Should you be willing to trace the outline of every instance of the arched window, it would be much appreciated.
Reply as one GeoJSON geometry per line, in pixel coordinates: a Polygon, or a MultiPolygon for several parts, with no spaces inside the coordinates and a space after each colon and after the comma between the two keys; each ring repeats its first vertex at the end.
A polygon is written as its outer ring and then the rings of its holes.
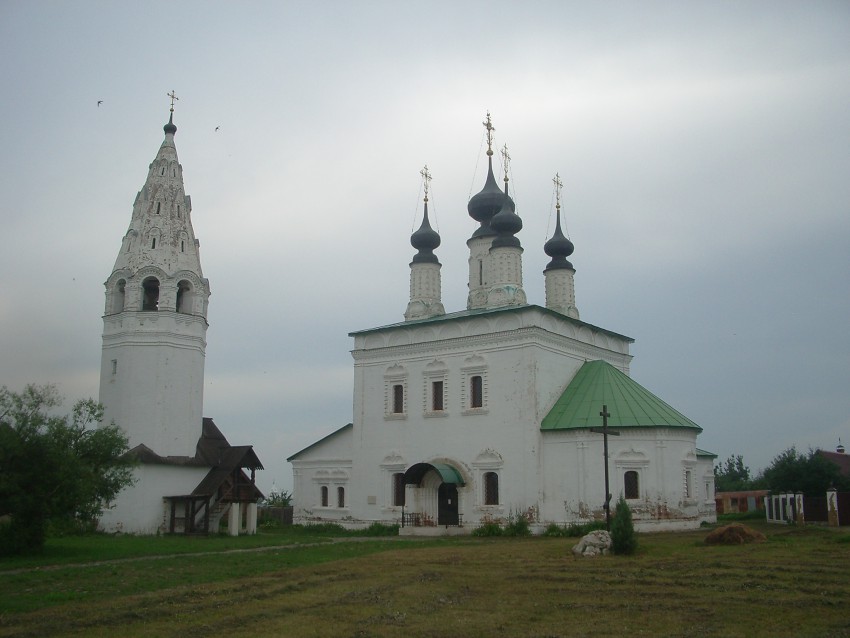
{"type": "Polygon", "coordinates": [[[328,487],[326,486],[322,486],[321,489],[321,506],[323,507],[327,507],[328,505],[328,487]]]}
{"type": "Polygon", "coordinates": [[[159,281],[154,277],[148,277],[142,282],[143,294],[143,300],[142,311],[158,311],[159,293],[159,281]]]}
{"type": "Polygon", "coordinates": [[[112,312],[117,314],[122,312],[124,310],[125,298],[125,291],[126,281],[123,278],[116,283],[113,293],[113,299],[112,312]]]}
{"type": "Polygon", "coordinates": [[[157,202],[156,214],[159,215],[161,211],[161,202],[157,202]]]}
{"type": "Polygon", "coordinates": [[[624,495],[626,499],[639,499],[639,480],[638,471],[630,470],[624,473],[624,495]]]}
{"type": "Polygon", "coordinates": [[[405,492],[404,473],[395,473],[393,476],[393,506],[405,506],[405,492]]]}
{"type": "Polygon", "coordinates": [[[191,284],[188,280],[181,280],[178,284],[176,303],[176,309],[178,313],[188,314],[192,314],[194,297],[191,284]]]}
{"type": "Polygon", "coordinates": [[[499,478],[497,472],[487,472],[483,475],[484,485],[484,505],[499,505],[499,478]]]}
{"type": "Polygon", "coordinates": [[[337,489],[337,507],[341,508],[345,508],[345,488],[340,485],[337,489]]]}

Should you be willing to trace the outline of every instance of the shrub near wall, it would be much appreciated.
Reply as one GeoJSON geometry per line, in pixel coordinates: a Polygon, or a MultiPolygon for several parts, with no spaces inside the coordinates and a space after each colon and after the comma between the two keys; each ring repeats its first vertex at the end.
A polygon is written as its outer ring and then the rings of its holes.
{"type": "Polygon", "coordinates": [[[611,525],[612,552],[616,554],[630,555],[634,553],[637,547],[637,538],[634,529],[632,519],[631,512],[624,498],[621,496],[615,508],[615,515],[611,525]]]}

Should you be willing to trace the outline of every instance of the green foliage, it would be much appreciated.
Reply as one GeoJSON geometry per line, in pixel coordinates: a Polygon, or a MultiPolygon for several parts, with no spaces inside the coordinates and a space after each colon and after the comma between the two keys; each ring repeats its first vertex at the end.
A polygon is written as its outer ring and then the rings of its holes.
{"type": "Polygon", "coordinates": [[[388,525],[375,521],[367,528],[358,531],[360,535],[368,537],[389,536],[398,536],[399,530],[399,524],[388,525]]]}
{"type": "Polygon", "coordinates": [[[761,488],[761,479],[752,477],[750,470],[744,463],[742,455],[729,456],[723,465],[719,464],[714,467],[715,485],[716,492],[737,491],[741,491],[761,488]]]}
{"type": "Polygon", "coordinates": [[[717,523],[727,523],[735,521],[750,520],[765,520],[766,514],[764,510],[755,509],[745,512],[734,512],[723,514],[717,514],[717,523]]]}
{"type": "Polygon", "coordinates": [[[77,401],[70,416],[58,416],[53,413],[62,401],[54,386],[29,385],[20,393],[11,392],[5,387],[0,388],[0,515],[10,515],[9,522],[0,528],[0,555],[41,551],[49,524],[66,531],[77,526],[90,526],[100,514],[104,505],[124,487],[133,483],[132,462],[123,455],[127,452],[127,438],[116,426],[94,427],[102,419],[103,407],[91,399],[77,401]]]}
{"type": "Polygon", "coordinates": [[[775,457],[769,467],[764,470],[763,475],[767,488],[774,492],[801,492],[806,495],[815,496],[822,496],[832,485],[840,490],[850,490],[850,479],[842,475],[838,467],[815,451],[810,449],[808,454],[799,453],[795,447],[790,447],[775,457]]]}
{"type": "Polygon", "coordinates": [[[478,527],[472,531],[472,535],[478,537],[486,537],[503,536],[503,530],[500,524],[493,520],[486,520],[478,527]]]}
{"type": "Polygon", "coordinates": [[[281,492],[272,492],[259,504],[264,507],[291,507],[293,496],[291,492],[285,490],[281,492]]]}
{"type": "Polygon", "coordinates": [[[483,537],[503,536],[516,537],[531,536],[529,515],[522,512],[516,512],[509,515],[507,521],[503,523],[502,519],[494,519],[486,518],[477,528],[472,531],[472,536],[483,537]]]}
{"type": "Polygon", "coordinates": [[[606,524],[604,520],[597,521],[591,521],[587,523],[572,523],[567,526],[565,531],[568,537],[582,537],[593,531],[606,529],[606,524]]]}
{"type": "Polygon", "coordinates": [[[611,530],[612,550],[614,554],[630,555],[634,553],[637,547],[637,537],[634,530],[632,519],[631,512],[624,498],[621,496],[617,503],[614,514],[614,518],[611,524],[611,530]]]}

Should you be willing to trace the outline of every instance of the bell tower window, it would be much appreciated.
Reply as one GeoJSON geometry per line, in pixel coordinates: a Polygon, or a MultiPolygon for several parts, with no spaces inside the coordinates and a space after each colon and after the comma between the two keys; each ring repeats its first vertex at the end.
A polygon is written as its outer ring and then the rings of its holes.
{"type": "Polygon", "coordinates": [[[176,304],[176,309],[178,313],[188,314],[192,314],[193,297],[192,286],[187,280],[181,280],[178,285],[176,304]]]}
{"type": "Polygon", "coordinates": [[[144,280],[142,285],[143,291],[143,302],[142,311],[158,311],[159,295],[159,281],[154,277],[149,277],[144,280]]]}
{"type": "Polygon", "coordinates": [[[116,314],[121,312],[124,310],[125,298],[125,289],[126,283],[123,278],[116,283],[113,293],[113,299],[112,312],[116,314]]]}

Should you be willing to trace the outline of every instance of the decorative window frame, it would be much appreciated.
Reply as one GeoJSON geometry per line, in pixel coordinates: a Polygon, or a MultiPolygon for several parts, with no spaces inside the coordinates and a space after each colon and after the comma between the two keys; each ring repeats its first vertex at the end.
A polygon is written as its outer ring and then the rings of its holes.
{"type": "Polygon", "coordinates": [[[396,364],[387,369],[384,375],[385,391],[385,403],[384,416],[385,420],[403,420],[407,419],[409,398],[408,377],[407,369],[398,364],[396,364]],[[402,385],[402,412],[394,412],[394,386],[402,385]]]}
{"type": "Polygon", "coordinates": [[[498,452],[488,448],[479,453],[472,463],[477,487],[475,491],[475,509],[485,514],[496,515],[504,512],[503,468],[504,460],[498,452]],[[490,472],[496,474],[498,482],[499,502],[495,504],[485,504],[485,482],[484,475],[490,472]]]}
{"type": "Polygon", "coordinates": [[[475,355],[466,360],[465,364],[461,368],[462,383],[461,386],[461,395],[462,415],[481,415],[489,413],[489,393],[488,372],[489,368],[484,359],[477,355],[475,355]],[[472,407],[472,393],[471,388],[472,378],[476,376],[480,376],[482,386],[481,391],[482,407],[472,407]]]}
{"type": "Polygon", "coordinates": [[[428,364],[423,374],[423,415],[428,418],[441,418],[449,416],[448,403],[449,372],[447,367],[444,362],[435,360],[428,364]],[[442,382],[442,410],[436,410],[433,408],[434,402],[434,382],[442,382]]]}
{"type": "Polygon", "coordinates": [[[646,494],[646,487],[645,478],[650,464],[650,460],[644,452],[632,448],[621,453],[615,460],[615,468],[618,484],[618,491],[625,498],[625,474],[629,471],[635,471],[637,474],[638,488],[638,496],[635,498],[630,498],[625,500],[632,501],[637,501],[643,499],[642,494],[646,494]]]}
{"type": "Polygon", "coordinates": [[[397,474],[404,474],[407,468],[405,460],[398,452],[394,451],[385,457],[380,465],[381,470],[385,477],[383,483],[387,486],[384,493],[382,508],[387,511],[400,511],[403,506],[394,504],[394,476],[397,474]]]}
{"type": "Polygon", "coordinates": [[[349,509],[349,473],[340,469],[330,471],[325,468],[316,472],[312,478],[313,483],[317,485],[317,507],[323,510],[328,510],[345,511],[349,509]],[[338,494],[339,488],[345,489],[345,503],[343,507],[338,506],[338,494]],[[322,494],[323,488],[327,490],[327,504],[322,504],[322,494]]]}
{"type": "Polygon", "coordinates": [[[697,471],[698,461],[694,453],[688,452],[682,462],[682,501],[684,505],[697,505],[700,500],[697,487],[697,480],[703,478],[697,476],[697,471]]]}

